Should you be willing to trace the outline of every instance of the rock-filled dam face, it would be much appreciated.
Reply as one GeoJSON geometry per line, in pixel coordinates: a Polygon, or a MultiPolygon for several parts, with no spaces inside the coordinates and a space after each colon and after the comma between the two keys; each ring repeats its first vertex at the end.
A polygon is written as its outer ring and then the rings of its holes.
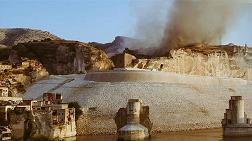
{"type": "MultiPolygon", "coordinates": [[[[44,80],[37,82],[29,88],[28,88],[26,93],[21,96],[25,99],[28,99],[41,97],[43,93],[48,91],[62,93],[65,102],[77,101],[83,107],[84,115],[77,121],[77,130],[78,134],[116,134],[116,125],[113,119],[119,108],[126,106],[128,99],[140,99],[144,101],[144,104],[150,106],[150,119],[153,123],[153,132],[182,131],[180,130],[199,129],[221,127],[221,120],[226,108],[228,108],[228,101],[231,95],[239,95],[243,97],[245,101],[245,111],[247,111],[249,117],[252,117],[251,113],[252,109],[252,97],[251,93],[252,89],[252,81],[235,78],[227,78],[183,75],[170,73],[144,72],[126,72],[129,81],[121,81],[127,78],[112,80],[112,76],[108,82],[104,82],[106,77],[97,75],[104,81],[99,81],[94,77],[89,76],[89,80],[85,80],[84,75],[60,75],[50,76],[49,80],[44,80]],[[132,77],[137,73],[144,76],[136,80],[132,77]],[[155,80],[160,77],[160,81],[155,80]],[[160,75],[158,77],[154,75],[160,75]]],[[[119,77],[124,72],[119,72],[119,77]]],[[[107,75],[112,75],[115,73],[112,72],[107,75]]]]}

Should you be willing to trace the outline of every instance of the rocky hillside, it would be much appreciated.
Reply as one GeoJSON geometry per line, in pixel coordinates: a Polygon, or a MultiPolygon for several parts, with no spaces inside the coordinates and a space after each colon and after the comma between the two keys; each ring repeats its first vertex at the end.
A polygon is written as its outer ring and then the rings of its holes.
{"type": "MultiPolygon", "coordinates": [[[[30,58],[35,59],[42,63],[49,73],[50,74],[62,74],[83,73],[86,71],[100,71],[112,69],[114,65],[112,61],[108,57],[102,50],[96,48],[89,44],[76,41],[56,40],[46,40],[42,41],[30,42],[24,43],[20,43],[12,47],[12,51],[9,50],[9,55],[7,59],[15,61],[15,59],[10,58],[16,58],[15,56],[30,58]]],[[[1,59],[7,56],[0,56],[1,59]]]]}
{"type": "Polygon", "coordinates": [[[4,45],[5,46],[11,46],[15,45],[19,43],[22,43],[37,40],[39,41],[42,40],[49,38],[54,40],[56,39],[60,39],[60,38],[48,32],[44,31],[31,29],[25,28],[0,28],[0,47],[4,45]]]}
{"type": "MultiPolygon", "coordinates": [[[[125,50],[130,51],[130,54],[132,54],[141,58],[146,58],[146,56],[152,57],[170,57],[169,51],[171,51],[169,49],[154,47],[146,47],[145,43],[140,41],[136,39],[130,38],[128,37],[118,36],[110,43],[106,43],[104,44],[95,42],[91,42],[91,44],[98,48],[102,49],[110,57],[123,53],[125,50]]],[[[233,55],[234,48],[235,48],[239,47],[233,44],[223,45],[213,45],[202,43],[193,43],[195,44],[190,44],[176,48],[179,49],[189,50],[192,52],[200,53],[205,55],[210,54],[216,52],[227,52],[229,56],[230,55],[233,55]]]]}
{"type": "Polygon", "coordinates": [[[123,53],[123,52],[125,49],[129,49],[137,53],[139,53],[147,55],[150,49],[146,48],[144,48],[143,44],[139,41],[135,39],[127,37],[119,36],[117,36],[111,43],[107,43],[103,44],[102,43],[92,42],[91,44],[97,47],[98,48],[102,49],[109,57],[111,57],[118,54],[123,53]]]}
{"type": "Polygon", "coordinates": [[[37,81],[48,77],[49,74],[48,73],[41,63],[36,60],[33,59],[21,58],[19,64],[15,66],[13,66],[6,61],[0,61],[0,86],[8,87],[9,91],[9,96],[14,96],[17,94],[15,93],[20,93],[25,92],[25,89],[24,88],[37,81]]]}
{"type": "Polygon", "coordinates": [[[120,68],[122,66],[115,58],[118,56],[125,56],[126,60],[125,66],[126,68],[143,69],[157,71],[174,72],[180,74],[185,74],[205,76],[231,77],[238,78],[242,78],[247,79],[249,74],[248,69],[252,68],[252,50],[246,46],[239,46],[231,44],[225,45],[214,45],[216,46],[205,44],[199,43],[197,44],[192,44],[176,49],[171,50],[167,56],[160,57],[154,56],[147,56],[140,55],[135,53],[135,51],[129,50],[125,50],[125,54],[121,54],[111,57],[114,62],[116,68],[120,68]],[[133,57],[128,57],[127,58],[126,54],[130,55],[133,57]]]}

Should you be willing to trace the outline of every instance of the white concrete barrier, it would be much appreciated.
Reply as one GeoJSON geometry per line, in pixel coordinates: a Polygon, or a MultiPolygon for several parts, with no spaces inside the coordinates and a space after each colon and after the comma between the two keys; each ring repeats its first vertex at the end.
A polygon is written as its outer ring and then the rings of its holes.
{"type": "Polygon", "coordinates": [[[219,77],[201,76],[185,75],[173,73],[166,72],[140,71],[108,71],[104,72],[93,72],[87,73],[84,79],[86,80],[100,82],[155,82],[176,83],[184,84],[201,85],[211,85],[222,86],[226,86],[230,87],[240,85],[247,85],[247,80],[245,80],[238,78],[223,78],[219,77]]]}

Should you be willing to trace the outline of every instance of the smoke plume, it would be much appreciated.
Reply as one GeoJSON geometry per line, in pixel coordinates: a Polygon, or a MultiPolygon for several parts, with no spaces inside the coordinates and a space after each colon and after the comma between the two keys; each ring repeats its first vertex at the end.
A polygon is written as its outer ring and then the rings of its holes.
{"type": "MultiPolygon", "coordinates": [[[[148,19],[140,18],[137,24],[136,36],[143,36],[147,43],[153,41],[155,46],[167,51],[171,49],[180,47],[188,44],[195,43],[202,43],[219,44],[222,38],[225,34],[228,27],[235,23],[236,17],[238,10],[239,0],[174,0],[170,9],[168,3],[163,1],[161,5],[164,7],[153,6],[151,9],[153,11],[160,11],[161,8],[166,8],[166,14],[164,22],[164,26],[159,26],[161,25],[157,19],[161,16],[154,13],[148,15],[148,19]],[[148,33],[147,35],[141,33],[148,33]],[[166,5],[166,7],[163,6],[166,5]]],[[[153,47],[153,43],[149,46],[153,47]]],[[[157,2],[161,2],[160,0],[157,2]]]]}
{"type": "Polygon", "coordinates": [[[235,21],[235,13],[237,9],[237,0],[180,0],[176,0],[170,18],[171,18],[166,27],[161,45],[161,47],[176,48],[187,44],[203,42],[216,44],[220,43],[222,37],[226,32],[227,27],[233,22],[235,21]]]}

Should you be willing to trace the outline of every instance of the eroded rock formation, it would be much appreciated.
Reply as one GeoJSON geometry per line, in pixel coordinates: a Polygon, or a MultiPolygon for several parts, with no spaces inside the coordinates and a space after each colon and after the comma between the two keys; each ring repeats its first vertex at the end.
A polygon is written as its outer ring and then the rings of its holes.
{"type": "Polygon", "coordinates": [[[19,44],[11,49],[18,51],[20,56],[30,58],[35,58],[43,64],[50,74],[66,74],[79,73],[83,73],[87,70],[88,71],[99,71],[112,69],[114,67],[113,63],[103,51],[92,46],[88,44],[75,41],[56,40],[52,41],[46,41],[26,43],[19,44]]]}
{"type": "Polygon", "coordinates": [[[235,57],[229,57],[227,53],[225,52],[217,52],[206,55],[199,53],[194,53],[189,50],[186,51],[182,49],[178,49],[180,50],[175,50],[171,51],[171,54],[172,58],[168,58],[148,59],[139,59],[135,62],[137,62],[134,67],[137,68],[144,69],[157,70],[169,72],[173,72],[183,74],[197,75],[206,76],[210,76],[231,77],[240,77],[238,78],[244,77],[244,74],[246,70],[242,70],[237,63],[235,57]]]}

